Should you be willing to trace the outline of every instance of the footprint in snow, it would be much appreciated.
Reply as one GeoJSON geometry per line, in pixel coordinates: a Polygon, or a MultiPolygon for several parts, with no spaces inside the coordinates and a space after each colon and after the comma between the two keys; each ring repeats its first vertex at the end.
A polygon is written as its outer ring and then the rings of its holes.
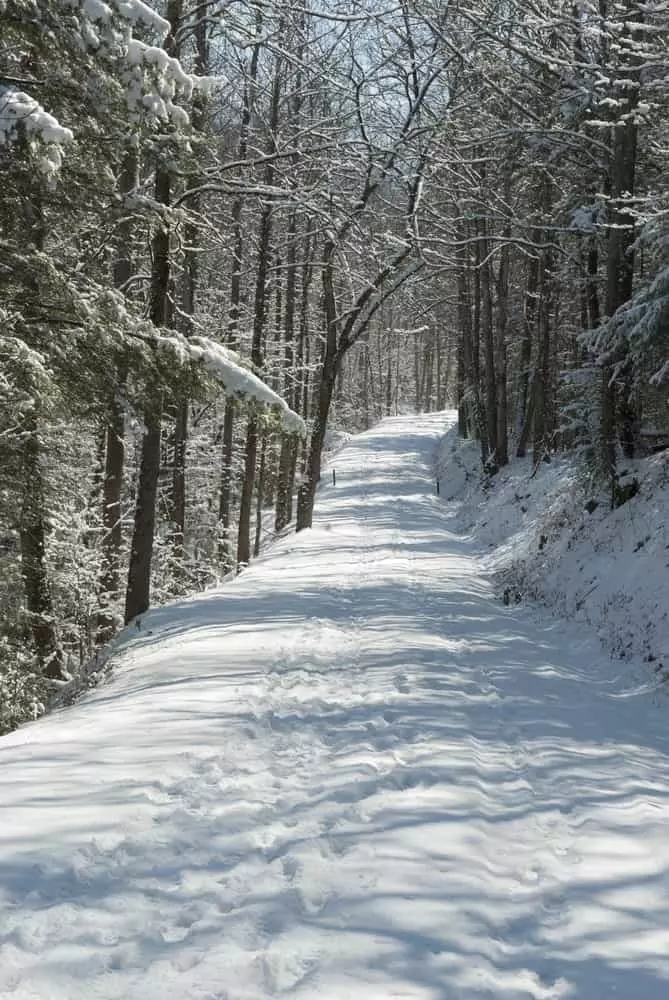
{"type": "Polygon", "coordinates": [[[393,679],[394,686],[399,693],[408,694],[411,690],[411,681],[408,675],[403,673],[398,673],[393,679]]]}

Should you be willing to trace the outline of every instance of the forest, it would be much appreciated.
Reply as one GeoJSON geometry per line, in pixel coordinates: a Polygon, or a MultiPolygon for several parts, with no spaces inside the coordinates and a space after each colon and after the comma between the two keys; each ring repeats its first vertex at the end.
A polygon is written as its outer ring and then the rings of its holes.
{"type": "Polygon", "coordinates": [[[250,563],[267,534],[308,528],[329,432],[364,430],[384,415],[457,408],[460,435],[477,440],[483,471],[491,478],[516,455],[547,463],[556,451],[573,450],[601,502],[620,506],[635,490],[624,463],[669,445],[669,60],[665,0],[189,0],[0,0],[0,733],[40,714],[55,694],[91,667],[118,631],[154,605],[205,589],[250,563]]]}

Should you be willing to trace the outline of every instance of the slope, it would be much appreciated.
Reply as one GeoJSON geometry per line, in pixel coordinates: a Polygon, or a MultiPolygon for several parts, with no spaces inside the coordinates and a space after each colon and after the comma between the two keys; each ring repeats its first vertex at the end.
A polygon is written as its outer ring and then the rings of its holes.
{"type": "Polygon", "coordinates": [[[75,705],[0,740],[0,996],[21,1000],[256,1000],[270,998],[470,1000],[659,1000],[669,994],[669,745],[665,713],[645,697],[635,697],[594,642],[528,609],[500,607],[483,574],[475,540],[453,532],[456,508],[437,499],[431,469],[437,441],[452,417],[396,418],[353,440],[336,456],[337,486],[322,486],[314,530],[282,539],[230,586],[149,614],[117,654],[114,679],[75,705]]]}

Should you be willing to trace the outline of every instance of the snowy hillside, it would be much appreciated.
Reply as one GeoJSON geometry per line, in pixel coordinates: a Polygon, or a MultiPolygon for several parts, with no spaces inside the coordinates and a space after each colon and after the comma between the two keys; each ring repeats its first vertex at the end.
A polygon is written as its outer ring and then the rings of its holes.
{"type": "Polygon", "coordinates": [[[664,1000],[669,994],[669,746],[666,707],[632,688],[622,667],[604,658],[596,641],[526,605],[504,607],[494,596],[477,543],[462,532],[460,503],[435,496],[436,444],[453,417],[395,418],[352,440],[336,456],[337,486],[323,482],[313,531],[283,538],[236,580],[215,592],[148,614],[117,654],[113,679],[78,703],[0,739],[0,997],[15,1000],[409,1000],[664,1000]]]}
{"type": "Polygon", "coordinates": [[[669,452],[628,464],[627,479],[637,478],[639,493],[612,512],[607,497],[591,491],[572,454],[557,457],[534,470],[531,457],[502,469],[486,486],[481,483],[479,451],[475,443],[461,441],[453,428],[441,441],[438,462],[447,496],[460,504],[459,527],[476,538],[488,552],[486,566],[496,577],[496,590],[512,601],[529,598],[540,600],[560,616],[586,623],[599,637],[605,649],[617,658],[645,664],[639,672],[640,679],[650,684],[663,684],[669,673],[669,452]]]}

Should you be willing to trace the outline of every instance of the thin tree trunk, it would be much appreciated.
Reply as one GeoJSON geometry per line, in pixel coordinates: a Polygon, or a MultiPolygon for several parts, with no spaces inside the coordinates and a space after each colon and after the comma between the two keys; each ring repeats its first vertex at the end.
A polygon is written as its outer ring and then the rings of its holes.
{"type": "Polygon", "coordinates": [[[229,399],[225,405],[222,436],[221,475],[218,516],[219,526],[218,559],[222,566],[228,570],[232,568],[233,562],[231,547],[231,542],[232,478],[232,469],[234,434],[234,403],[229,399]]]}
{"type": "MultiPolygon", "coordinates": [[[[508,464],[508,428],[507,405],[507,356],[506,333],[508,318],[509,267],[509,246],[505,243],[500,252],[500,259],[497,286],[495,343],[495,372],[496,388],[495,393],[497,409],[496,430],[496,458],[498,466],[502,467],[508,464]]],[[[506,201],[511,200],[508,191],[506,201]]],[[[506,232],[505,237],[509,238],[510,234],[506,232]]]]}
{"type": "MultiPolygon", "coordinates": [[[[139,475],[125,606],[125,624],[144,613],[150,605],[151,569],[155,529],[157,491],[160,468],[161,427],[162,417],[162,394],[156,386],[148,386],[144,416],[145,431],[142,443],[139,475]]],[[[150,319],[156,327],[165,326],[168,320],[168,291],[170,275],[170,234],[166,226],[160,226],[152,241],[152,253],[153,261],[150,296],[150,319]]],[[[156,171],[155,197],[159,204],[168,205],[170,200],[170,175],[162,165],[156,171]]]]}
{"type": "MultiPolygon", "coordinates": [[[[109,403],[108,420],[105,436],[105,465],[103,474],[101,567],[98,588],[101,605],[97,618],[96,643],[101,645],[109,641],[116,630],[117,624],[114,608],[121,594],[120,572],[120,559],[123,536],[121,505],[125,451],[125,424],[121,393],[126,380],[126,373],[122,369],[118,374],[118,385],[109,403]]],[[[113,267],[113,281],[117,289],[125,290],[132,273],[132,262],[130,249],[133,222],[128,220],[123,222],[119,229],[117,254],[113,267]]],[[[121,195],[127,195],[136,188],[138,181],[138,161],[136,149],[128,148],[125,153],[119,181],[119,191],[121,195]]]]}
{"type": "MultiPolygon", "coordinates": [[[[284,321],[284,394],[292,403],[293,395],[290,379],[295,379],[294,327],[297,280],[296,239],[296,217],[293,211],[289,218],[284,321]]],[[[277,498],[275,516],[275,531],[279,532],[289,523],[292,512],[292,476],[294,441],[292,435],[285,433],[282,435],[277,482],[277,498]]]]}
{"type": "Polygon", "coordinates": [[[495,333],[493,323],[492,269],[489,258],[489,247],[486,235],[486,226],[484,221],[481,225],[481,235],[477,243],[478,255],[478,269],[480,273],[481,321],[485,359],[485,379],[487,435],[489,452],[488,465],[493,472],[499,464],[496,453],[497,433],[497,383],[495,369],[495,333]]]}
{"type": "Polygon", "coordinates": [[[24,417],[22,454],[23,472],[22,504],[20,522],[21,575],[23,580],[29,626],[42,674],[49,679],[62,680],[67,679],[62,649],[58,640],[54,611],[45,558],[46,528],[44,486],[41,464],[40,447],[36,409],[32,407],[24,417]]]}
{"type": "MultiPolygon", "coordinates": [[[[173,470],[171,489],[171,510],[173,522],[171,538],[176,575],[181,573],[185,551],[186,509],[186,465],[188,436],[189,396],[185,389],[178,392],[175,410],[173,470]]],[[[198,254],[196,247],[198,229],[194,223],[188,222],[184,228],[185,255],[181,302],[181,318],[184,334],[188,337],[193,335],[193,321],[199,277],[198,254]]],[[[195,73],[199,76],[206,76],[209,68],[209,57],[207,35],[207,20],[199,17],[194,30],[196,45],[195,73]]],[[[201,133],[205,126],[206,99],[203,93],[195,93],[190,121],[194,131],[201,133]]],[[[201,209],[201,199],[195,196],[190,203],[191,214],[198,215],[201,209]]],[[[197,184],[198,176],[191,178],[193,186],[197,184]]]]}
{"type": "Polygon", "coordinates": [[[467,424],[470,425],[480,444],[482,464],[485,466],[489,456],[487,427],[481,397],[479,374],[474,347],[475,329],[472,322],[472,306],[465,267],[467,262],[462,252],[458,272],[458,311],[462,348],[462,364],[467,404],[467,424]]]}
{"type": "MultiPolygon", "coordinates": [[[[532,349],[536,322],[539,276],[539,257],[534,255],[529,263],[523,322],[523,334],[521,346],[518,400],[517,406],[516,423],[518,436],[516,454],[518,458],[523,458],[526,453],[533,424],[533,398],[530,390],[532,382],[532,349]]],[[[541,235],[535,230],[532,234],[533,242],[538,243],[541,235]]]]}
{"type": "MultiPolygon", "coordinates": [[[[59,641],[46,562],[46,539],[48,521],[45,504],[45,486],[41,462],[41,447],[38,422],[37,388],[29,378],[24,388],[32,402],[23,414],[21,442],[22,483],[21,508],[19,522],[19,539],[21,559],[21,570],[28,622],[36,652],[41,673],[51,680],[67,680],[62,648],[59,641]]],[[[45,222],[42,205],[41,186],[31,188],[23,205],[26,243],[33,249],[44,253],[45,235],[45,222]]],[[[36,284],[30,289],[36,300],[39,290],[36,284]]]]}
{"type": "MultiPolygon", "coordinates": [[[[633,292],[635,219],[627,207],[628,199],[634,194],[637,138],[637,126],[630,121],[614,129],[612,183],[613,217],[608,236],[607,295],[607,314],[612,317],[617,309],[631,298],[633,292]]],[[[630,365],[625,361],[620,368],[619,376],[618,409],[619,434],[623,455],[628,459],[634,458],[638,448],[640,425],[640,417],[635,399],[630,365]]]]}
{"type": "Polygon", "coordinates": [[[424,401],[427,412],[431,412],[433,408],[434,359],[434,349],[431,340],[434,334],[430,331],[427,335],[429,339],[424,348],[424,371],[425,375],[424,384],[424,401]]]}
{"type": "MultiPolygon", "coordinates": [[[[245,450],[245,462],[240,503],[237,546],[237,570],[249,563],[251,558],[251,546],[250,529],[258,443],[258,418],[253,413],[248,420],[245,450]]],[[[268,206],[263,212],[260,227],[258,253],[258,267],[256,283],[251,359],[256,371],[260,372],[263,362],[262,342],[265,328],[267,300],[266,291],[270,258],[271,220],[271,210],[268,206]]]]}
{"type": "Polygon", "coordinates": [[[188,419],[189,405],[187,397],[183,396],[178,400],[175,414],[172,483],[171,487],[172,499],[171,507],[172,523],[171,539],[176,572],[179,572],[179,563],[184,558],[185,544],[186,504],[186,463],[188,432],[188,419]]]}
{"type": "Polygon", "coordinates": [[[161,423],[162,413],[161,396],[155,390],[151,390],[152,399],[145,408],[144,415],[145,430],[142,445],[127,588],[125,610],[125,624],[147,611],[150,603],[151,570],[155,529],[157,488],[160,466],[161,423]]]}
{"type": "MultiPolygon", "coordinates": [[[[231,398],[226,401],[223,425],[219,503],[219,539],[218,550],[219,560],[225,571],[232,569],[234,562],[231,533],[232,519],[235,406],[231,398]]],[[[241,314],[243,267],[244,259],[243,200],[241,195],[234,199],[232,207],[232,268],[230,280],[230,302],[228,320],[227,342],[232,349],[236,348],[241,314]]],[[[261,45],[256,43],[252,50],[248,76],[244,88],[238,152],[238,161],[243,162],[247,155],[251,116],[255,101],[255,94],[261,45]]],[[[261,37],[263,24],[263,11],[259,6],[256,11],[256,37],[261,37]]]]}
{"type": "MultiPolygon", "coordinates": [[[[157,490],[160,466],[162,407],[162,393],[159,387],[148,385],[144,416],[145,431],[142,446],[125,607],[125,623],[144,613],[150,604],[151,568],[154,544],[157,490]]],[[[167,223],[162,223],[152,238],[152,267],[149,303],[149,317],[156,328],[168,325],[170,318],[169,286],[171,265],[170,254],[170,231],[167,223]]],[[[164,46],[169,56],[178,58],[179,52],[175,34],[183,13],[183,0],[168,0],[166,15],[171,27],[164,46]]],[[[155,200],[160,205],[169,206],[171,195],[171,178],[167,166],[160,162],[156,169],[155,184],[155,200]]]]}
{"type": "Polygon", "coordinates": [[[97,620],[96,643],[102,645],[110,639],[116,630],[114,607],[120,593],[120,554],[122,542],[121,496],[125,447],[124,442],[125,424],[124,415],[119,398],[115,395],[110,405],[105,433],[105,462],[102,493],[102,536],[101,569],[98,587],[99,599],[101,604],[97,620]]]}
{"type": "Polygon", "coordinates": [[[256,514],[255,533],[253,551],[254,558],[258,556],[259,552],[262,533],[262,518],[264,503],[264,496],[267,461],[267,435],[263,434],[262,438],[260,458],[256,488],[256,514]]]}
{"type": "Polygon", "coordinates": [[[338,335],[336,302],[333,271],[333,261],[335,249],[332,243],[327,243],[324,252],[324,261],[321,274],[322,279],[326,334],[319,380],[315,414],[303,478],[298,494],[296,530],[299,531],[312,526],[313,510],[317,486],[320,479],[322,454],[327,424],[337,372],[337,341],[338,335]]]}
{"type": "Polygon", "coordinates": [[[312,526],[313,510],[317,486],[320,479],[322,454],[327,424],[336,378],[336,367],[334,355],[326,355],[320,374],[317,404],[303,479],[298,493],[297,510],[297,532],[312,526]]]}
{"type": "Polygon", "coordinates": [[[538,330],[537,359],[534,372],[533,387],[533,459],[536,463],[548,457],[551,447],[549,432],[550,422],[549,409],[551,405],[549,392],[551,348],[551,312],[553,301],[553,277],[551,272],[552,262],[549,251],[543,250],[541,259],[538,311],[538,330]]]}
{"type": "MultiPolygon", "coordinates": [[[[613,94],[617,104],[618,120],[611,130],[609,230],[607,235],[606,310],[609,319],[631,297],[633,289],[635,219],[629,208],[629,199],[634,196],[637,150],[637,126],[634,121],[634,111],[638,104],[640,71],[637,58],[629,49],[626,64],[618,68],[613,94]]],[[[600,399],[599,454],[600,469],[610,483],[613,504],[617,482],[616,456],[616,431],[620,430],[620,440],[625,457],[632,458],[637,448],[640,420],[632,393],[631,378],[627,367],[619,356],[606,361],[602,370],[600,399]],[[619,385],[615,384],[617,364],[619,385]]],[[[626,21],[642,22],[644,17],[642,7],[627,0],[622,16],[626,21]]],[[[626,25],[624,30],[628,38],[638,32],[637,28],[626,25]]],[[[607,17],[607,3],[603,0],[600,4],[602,16],[607,17]]]]}
{"type": "MultiPolygon", "coordinates": [[[[385,409],[386,415],[391,415],[392,411],[393,394],[392,391],[393,369],[393,359],[392,352],[389,348],[387,355],[386,389],[385,398],[385,409]]],[[[371,365],[368,352],[368,367],[371,365]]],[[[366,402],[366,408],[368,405],[366,402]]]]}

